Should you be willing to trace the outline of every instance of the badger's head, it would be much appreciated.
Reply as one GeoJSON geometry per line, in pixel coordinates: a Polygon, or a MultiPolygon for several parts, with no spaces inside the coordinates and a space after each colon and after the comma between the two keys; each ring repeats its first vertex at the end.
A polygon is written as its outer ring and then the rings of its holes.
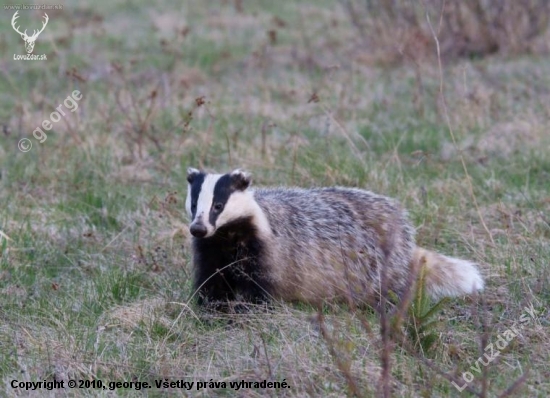
{"type": "Polygon", "coordinates": [[[189,184],[186,202],[186,210],[191,220],[190,229],[191,234],[197,238],[205,238],[213,236],[219,228],[233,221],[246,217],[253,217],[258,214],[259,209],[253,197],[252,191],[247,190],[251,183],[250,175],[238,169],[228,174],[209,174],[194,168],[188,168],[187,180],[189,184]]]}

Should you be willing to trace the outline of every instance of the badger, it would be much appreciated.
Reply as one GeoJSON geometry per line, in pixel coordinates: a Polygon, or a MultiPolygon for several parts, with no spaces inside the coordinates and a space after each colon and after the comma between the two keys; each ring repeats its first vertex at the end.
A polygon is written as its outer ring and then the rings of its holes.
{"type": "Polygon", "coordinates": [[[187,174],[188,190],[185,206],[191,222],[190,227],[194,273],[194,285],[199,305],[234,302],[263,303],[273,300],[296,301],[314,304],[351,300],[356,304],[378,302],[383,291],[383,284],[399,298],[416,282],[422,267],[426,292],[434,299],[471,294],[484,288],[484,282],[476,266],[472,262],[446,256],[416,246],[414,238],[415,230],[408,219],[407,213],[395,200],[362,189],[341,187],[311,188],[271,188],[251,189],[250,173],[238,169],[226,174],[212,174],[190,167],[187,174]]]}

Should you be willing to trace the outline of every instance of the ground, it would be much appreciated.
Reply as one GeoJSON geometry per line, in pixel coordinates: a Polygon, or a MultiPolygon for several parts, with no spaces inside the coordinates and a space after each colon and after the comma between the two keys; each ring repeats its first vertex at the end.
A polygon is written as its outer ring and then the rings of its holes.
{"type": "MultiPolygon", "coordinates": [[[[543,55],[506,55],[438,61],[434,41],[427,41],[427,55],[421,59],[386,62],[365,46],[340,2],[196,1],[181,3],[164,0],[137,6],[122,1],[66,2],[62,10],[48,11],[50,21],[35,43],[34,54],[47,54],[47,61],[14,60],[11,54],[25,54],[24,41],[9,25],[14,11],[0,8],[0,125],[0,392],[7,396],[142,396],[135,388],[22,391],[12,387],[12,381],[92,380],[153,383],[158,380],[195,382],[193,389],[153,387],[147,391],[152,397],[166,391],[176,396],[373,396],[380,393],[384,364],[378,314],[372,311],[355,312],[344,306],[324,308],[322,323],[315,307],[278,302],[271,311],[240,315],[229,326],[225,319],[205,319],[194,305],[188,220],[184,210],[187,166],[223,172],[238,167],[251,171],[255,185],[344,186],[360,187],[397,198],[409,211],[421,246],[478,262],[488,285],[482,297],[451,299],[436,310],[430,330],[435,338],[428,350],[411,351],[400,339],[390,348],[389,383],[392,397],[473,396],[473,391],[495,397],[525,375],[514,396],[546,397],[550,392],[549,274],[550,250],[550,107],[550,59],[543,55]],[[475,361],[506,332],[517,330],[496,360],[486,367],[475,361]],[[286,389],[230,389],[230,381],[286,381],[286,389]],[[471,390],[460,393],[442,373],[463,381],[463,371],[472,373],[471,390]],[[197,388],[196,382],[226,382],[227,386],[197,388]]],[[[40,26],[43,10],[21,11],[18,23],[29,31],[40,26]]]]}

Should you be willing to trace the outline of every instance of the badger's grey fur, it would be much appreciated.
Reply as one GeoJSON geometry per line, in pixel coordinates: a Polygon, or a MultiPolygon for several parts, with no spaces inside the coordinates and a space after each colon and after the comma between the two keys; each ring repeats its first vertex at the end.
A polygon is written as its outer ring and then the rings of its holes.
{"type": "Polygon", "coordinates": [[[239,170],[223,175],[206,173],[190,167],[188,174],[189,187],[186,202],[186,209],[192,221],[190,228],[193,239],[193,257],[195,272],[195,287],[199,294],[199,303],[240,299],[253,302],[260,302],[270,298],[317,303],[324,301],[347,300],[351,299],[356,303],[371,303],[379,297],[381,290],[381,276],[384,271],[388,289],[400,297],[415,279],[421,265],[426,267],[426,290],[434,298],[472,293],[483,288],[483,280],[475,265],[467,261],[447,257],[415,246],[414,231],[405,212],[396,201],[364,190],[340,187],[307,189],[289,188],[249,189],[251,180],[249,175],[239,170]]]}

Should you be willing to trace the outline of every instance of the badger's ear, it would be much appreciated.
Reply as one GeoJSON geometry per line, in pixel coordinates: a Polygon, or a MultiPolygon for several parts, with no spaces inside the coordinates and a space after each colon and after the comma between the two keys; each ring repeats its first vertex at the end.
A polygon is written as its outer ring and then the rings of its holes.
{"type": "Polygon", "coordinates": [[[230,173],[230,178],[231,176],[232,183],[236,190],[244,191],[245,190],[250,186],[251,182],[251,175],[243,170],[237,169],[230,173]]]}
{"type": "Polygon", "coordinates": [[[200,170],[190,167],[187,170],[187,180],[191,185],[195,177],[201,173],[200,170]]]}

